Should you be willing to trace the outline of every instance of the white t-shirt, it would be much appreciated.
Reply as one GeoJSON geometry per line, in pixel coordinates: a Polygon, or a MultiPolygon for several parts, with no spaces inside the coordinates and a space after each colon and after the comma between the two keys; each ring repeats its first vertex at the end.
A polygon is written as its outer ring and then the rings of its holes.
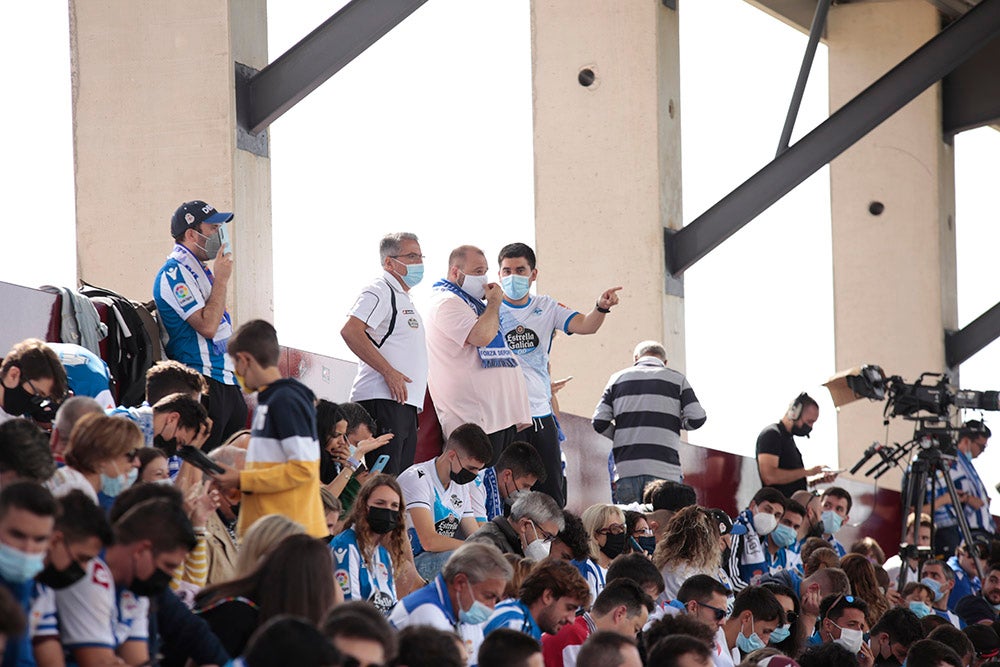
{"type": "Polygon", "coordinates": [[[60,498],[64,497],[74,490],[79,490],[84,492],[95,504],[99,503],[97,493],[93,486],[82,473],[68,466],[64,466],[57,469],[53,476],[48,480],[44,484],[52,493],[56,498],[60,498]]]}
{"type": "Polygon", "coordinates": [[[428,384],[445,437],[461,424],[476,423],[488,434],[516,425],[529,425],[531,421],[524,375],[519,367],[503,367],[483,368],[477,347],[466,343],[469,333],[478,321],[477,313],[456,294],[435,290],[427,309],[428,384]]]}
{"type": "Polygon", "coordinates": [[[508,346],[517,357],[525,377],[530,408],[531,417],[543,417],[552,413],[550,380],[548,366],[552,338],[557,330],[561,330],[568,334],[568,325],[571,319],[579,313],[559,303],[550,296],[531,296],[527,303],[521,306],[515,306],[503,301],[500,310],[500,327],[508,346]]]}
{"type": "Polygon", "coordinates": [[[100,558],[94,558],[88,565],[85,578],[55,593],[61,640],[64,647],[70,650],[83,647],[105,647],[115,650],[127,641],[136,640],[145,642],[148,638],[148,622],[149,602],[148,598],[135,596],[130,590],[117,591],[110,569],[100,558]]]}
{"type": "MultiPolygon", "coordinates": [[[[423,408],[427,379],[427,355],[423,322],[407,292],[403,290],[397,278],[385,271],[382,277],[363,289],[349,314],[367,324],[366,333],[383,357],[398,371],[412,380],[407,386],[407,404],[415,406],[419,412],[423,408]],[[393,299],[395,303],[395,318],[393,318],[393,299]]],[[[382,375],[363,361],[359,360],[358,372],[354,381],[350,396],[352,402],[375,399],[394,400],[382,375]]]]}
{"type": "Polygon", "coordinates": [[[401,473],[397,479],[406,501],[408,531],[415,554],[421,553],[423,549],[418,540],[409,513],[412,508],[423,508],[431,511],[436,532],[447,537],[455,537],[462,519],[466,517],[474,517],[469,491],[470,485],[459,485],[450,479],[447,487],[443,486],[438,476],[434,463],[436,458],[412,466],[401,473]]]}

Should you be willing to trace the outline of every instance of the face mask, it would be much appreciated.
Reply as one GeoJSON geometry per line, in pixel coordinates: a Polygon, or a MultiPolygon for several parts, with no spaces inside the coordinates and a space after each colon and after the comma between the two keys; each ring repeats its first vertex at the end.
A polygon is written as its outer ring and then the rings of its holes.
{"type": "Polygon", "coordinates": [[[849,651],[852,655],[856,654],[860,651],[863,640],[863,631],[846,628],[842,628],[834,623],[841,631],[841,636],[833,641],[849,651]]]}
{"type": "Polygon", "coordinates": [[[839,530],[842,524],[842,518],[835,512],[831,510],[826,510],[821,514],[821,519],[823,526],[824,534],[828,534],[833,535],[839,530]]]}
{"type": "MultiPolygon", "coordinates": [[[[524,549],[524,553],[526,557],[539,562],[547,558],[550,551],[550,543],[546,542],[538,536],[537,529],[532,522],[532,528],[535,533],[535,539],[529,542],[524,549]]],[[[524,540],[528,541],[526,535],[524,540]]]]}
{"type": "Polygon", "coordinates": [[[626,544],[626,535],[622,533],[620,534],[608,534],[606,542],[604,546],[600,547],[600,551],[610,559],[614,559],[624,551],[626,544]]]}
{"type": "MultiPolygon", "coordinates": [[[[459,616],[460,622],[471,625],[478,625],[487,621],[492,614],[492,610],[488,606],[477,600],[473,597],[473,601],[468,610],[460,609],[459,616]]],[[[472,595],[470,587],[470,596],[472,595]]]]}
{"type": "Polygon", "coordinates": [[[767,535],[774,531],[777,525],[777,520],[774,515],[766,512],[759,512],[753,515],[753,522],[755,530],[758,535],[767,535]]]}
{"type": "Polygon", "coordinates": [[[18,383],[16,387],[10,388],[4,386],[3,410],[8,414],[18,416],[25,414],[31,409],[33,396],[22,387],[22,383],[18,383]]]}
{"type": "Polygon", "coordinates": [[[802,425],[793,425],[791,430],[791,434],[795,436],[801,436],[808,437],[813,427],[802,423],[802,425]]]}
{"type": "Polygon", "coordinates": [[[35,578],[38,582],[56,590],[64,589],[77,582],[85,576],[85,571],[81,565],[76,561],[72,561],[70,565],[64,570],[58,570],[53,567],[51,563],[45,567],[35,578]]]}
{"type": "Polygon", "coordinates": [[[128,588],[134,593],[139,596],[148,597],[155,597],[166,590],[172,578],[171,574],[166,572],[159,568],[156,568],[151,576],[145,579],[134,579],[128,588]]]}
{"type": "Polygon", "coordinates": [[[530,279],[525,276],[512,275],[504,276],[501,280],[501,286],[505,295],[512,300],[516,301],[522,299],[528,294],[530,286],[530,279]]]}
{"type": "Polygon", "coordinates": [[[168,440],[161,435],[155,435],[153,441],[154,446],[164,451],[168,457],[176,454],[178,444],[176,436],[168,440]]]}
{"type": "Polygon", "coordinates": [[[483,299],[485,295],[485,287],[488,282],[488,276],[485,275],[481,276],[469,275],[463,273],[464,277],[461,287],[466,293],[478,299],[483,299]]]}
{"type": "Polygon", "coordinates": [[[367,518],[370,527],[373,532],[380,535],[392,532],[398,526],[398,513],[390,508],[372,507],[368,507],[367,518]]]}
{"type": "Polygon", "coordinates": [[[395,260],[406,268],[407,274],[399,277],[407,287],[412,288],[421,282],[423,275],[424,267],[422,263],[407,265],[395,260]]]}
{"type": "Polygon", "coordinates": [[[783,524],[779,524],[775,528],[770,537],[773,543],[780,548],[785,548],[793,544],[797,538],[797,532],[788,526],[783,524]]]}
{"type": "Polygon", "coordinates": [[[754,621],[752,617],[751,620],[751,625],[752,633],[749,637],[745,636],[741,630],[737,636],[737,646],[741,652],[748,653],[765,647],[766,646],[753,628],[754,621]]]}
{"type": "Polygon", "coordinates": [[[771,634],[769,640],[769,644],[778,644],[786,640],[790,635],[790,625],[786,624],[775,629],[771,634]]]}
{"type": "Polygon", "coordinates": [[[34,578],[44,567],[44,559],[45,553],[29,554],[8,545],[0,543],[0,577],[13,584],[21,584],[34,578]]]}
{"type": "MultiPolygon", "coordinates": [[[[459,485],[464,485],[469,483],[476,479],[477,475],[462,466],[458,472],[449,470],[450,477],[452,481],[459,485]]],[[[460,460],[459,462],[461,466],[460,460]]]]}
{"type": "Polygon", "coordinates": [[[931,614],[932,612],[932,608],[924,602],[916,601],[912,601],[908,603],[908,607],[918,618],[922,618],[931,614]]]}
{"type": "Polygon", "coordinates": [[[215,259],[217,256],[223,244],[221,229],[210,236],[206,236],[192,228],[195,233],[204,240],[204,246],[196,246],[205,253],[206,257],[205,261],[215,259]]]}
{"type": "Polygon", "coordinates": [[[505,500],[505,505],[511,505],[524,495],[530,492],[529,490],[515,490],[509,494],[505,500]]]}
{"type": "Polygon", "coordinates": [[[119,495],[133,484],[137,478],[138,472],[137,468],[131,467],[128,473],[114,477],[107,476],[103,472],[101,475],[101,490],[104,495],[114,498],[119,495]]]}
{"type": "Polygon", "coordinates": [[[167,486],[173,486],[173,480],[168,477],[161,479],[155,480],[151,483],[167,486]]]}
{"type": "Polygon", "coordinates": [[[645,552],[651,555],[654,553],[656,545],[656,540],[655,536],[641,536],[634,539],[645,552]]]}
{"type": "Polygon", "coordinates": [[[941,589],[941,585],[935,580],[928,578],[924,578],[920,580],[920,582],[930,588],[934,594],[934,601],[938,602],[945,596],[941,589]]]}

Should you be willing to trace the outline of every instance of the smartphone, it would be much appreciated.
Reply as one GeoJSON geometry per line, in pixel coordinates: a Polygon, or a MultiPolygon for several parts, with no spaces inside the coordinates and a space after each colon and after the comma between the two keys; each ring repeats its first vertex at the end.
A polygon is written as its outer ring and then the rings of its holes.
{"type": "Polygon", "coordinates": [[[381,454],[371,468],[370,473],[374,474],[379,473],[384,469],[388,462],[390,458],[390,456],[386,454],[381,454]]]}
{"type": "Polygon", "coordinates": [[[560,380],[555,381],[553,384],[557,384],[564,383],[568,382],[574,379],[574,376],[570,375],[560,380]]]}
{"type": "Polygon", "coordinates": [[[177,450],[177,455],[184,461],[205,472],[220,474],[224,473],[225,469],[210,459],[200,450],[190,445],[182,445],[177,450]]]}
{"type": "Polygon", "coordinates": [[[218,233],[222,248],[222,252],[225,254],[231,252],[231,246],[227,226],[227,224],[222,224],[219,229],[218,233]]]}

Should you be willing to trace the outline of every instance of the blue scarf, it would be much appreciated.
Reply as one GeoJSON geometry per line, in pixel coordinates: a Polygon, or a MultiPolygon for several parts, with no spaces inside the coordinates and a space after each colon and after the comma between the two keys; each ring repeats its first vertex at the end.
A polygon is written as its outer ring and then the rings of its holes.
{"type": "MultiPolygon", "coordinates": [[[[498,331],[493,340],[486,347],[477,347],[483,368],[514,367],[518,365],[513,353],[506,345],[503,335],[498,331]]],[[[443,279],[436,282],[433,286],[434,290],[451,292],[459,297],[464,301],[480,316],[485,312],[486,307],[484,303],[463,291],[460,287],[449,281],[443,279]]]]}

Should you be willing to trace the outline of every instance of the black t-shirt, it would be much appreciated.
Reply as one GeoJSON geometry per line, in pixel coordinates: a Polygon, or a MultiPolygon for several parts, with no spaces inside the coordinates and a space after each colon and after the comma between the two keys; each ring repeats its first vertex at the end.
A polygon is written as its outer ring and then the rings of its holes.
{"type": "MultiPolygon", "coordinates": [[[[793,436],[787,431],[782,423],[778,422],[767,427],[759,434],[756,445],[756,453],[758,457],[761,453],[772,454],[778,456],[778,468],[784,470],[802,469],[804,467],[801,455],[795,444],[793,436]]],[[[785,484],[776,484],[766,485],[779,491],[789,498],[796,491],[807,489],[807,480],[803,477],[785,484]]],[[[759,462],[758,460],[758,475],[760,475],[759,462]]]]}

